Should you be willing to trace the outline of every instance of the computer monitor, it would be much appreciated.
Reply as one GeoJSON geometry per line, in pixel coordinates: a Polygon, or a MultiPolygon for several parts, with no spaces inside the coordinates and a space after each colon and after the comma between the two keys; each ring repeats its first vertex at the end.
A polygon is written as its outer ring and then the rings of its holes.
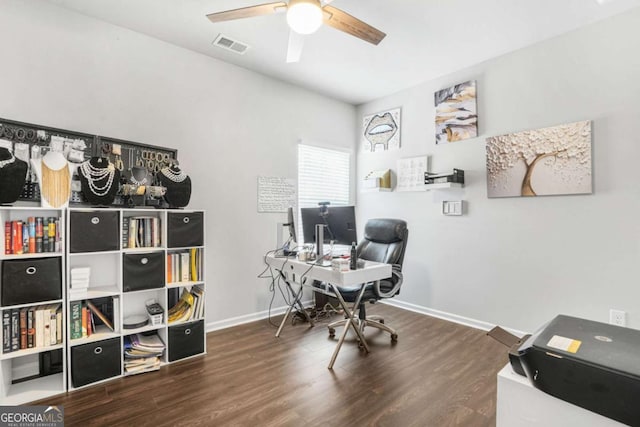
{"type": "Polygon", "coordinates": [[[329,243],[333,240],[336,244],[343,245],[351,245],[352,242],[357,242],[356,230],[355,211],[354,206],[322,206],[311,208],[301,208],[301,215],[303,231],[303,238],[305,243],[315,243],[315,228],[316,224],[322,224],[326,225],[324,233],[324,243],[329,243]]]}
{"type": "Polygon", "coordinates": [[[287,213],[287,222],[286,226],[288,226],[289,232],[289,237],[291,241],[296,242],[297,242],[296,230],[295,228],[294,209],[293,207],[289,207],[287,213]]]}

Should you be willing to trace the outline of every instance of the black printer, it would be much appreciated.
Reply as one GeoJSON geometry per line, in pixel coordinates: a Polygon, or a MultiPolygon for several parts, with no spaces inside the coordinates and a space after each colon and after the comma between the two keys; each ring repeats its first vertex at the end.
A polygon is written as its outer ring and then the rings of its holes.
{"type": "Polygon", "coordinates": [[[559,315],[523,342],[512,347],[509,357],[514,371],[528,377],[533,386],[551,395],[591,411],[632,426],[640,426],[640,331],[563,315],[559,315]]]}

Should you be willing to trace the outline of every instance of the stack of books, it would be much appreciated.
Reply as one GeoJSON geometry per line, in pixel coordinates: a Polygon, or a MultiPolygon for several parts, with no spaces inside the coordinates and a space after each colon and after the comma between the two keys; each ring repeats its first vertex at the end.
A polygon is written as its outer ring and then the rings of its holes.
{"type": "Polygon", "coordinates": [[[77,267],[71,269],[70,273],[71,279],[71,288],[70,290],[72,293],[85,292],[88,290],[90,279],[90,275],[91,271],[90,267],[77,267]]]}
{"type": "Polygon", "coordinates": [[[178,252],[167,254],[167,278],[169,283],[184,282],[195,282],[202,281],[203,276],[202,251],[200,248],[192,248],[187,251],[178,252]]]}
{"type": "Polygon", "coordinates": [[[129,374],[146,372],[159,369],[161,363],[160,359],[163,355],[165,350],[165,345],[157,334],[148,335],[136,334],[124,336],[124,363],[125,373],[129,374]]]}
{"type": "Polygon", "coordinates": [[[172,299],[175,299],[175,293],[179,290],[177,289],[171,290],[174,296],[169,295],[170,299],[169,303],[173,306],[168,310],[168,321],[170,324],[174,323],[194,320],[202,318],[204,315],[204,291],[202,287],[198,286],[193,286],[191,289],[183,288],[182,294],[179,300],[173,304],[172,299]]]}
{"type": "Polygon", "coordinates": [[[3,353],[8,353],[25,349],[54,346],[63,342],[62,304],[52,304],[46,305],[4,310],[2,314],[3,353]]]}
{"type": "Polygon", "coordinates": [[[5,255],[12,255],[61,252],[62,235],[60,231],[60,218],[52,217],[47,218],[39,217],[30,217],[25,221],[21,220],[9,221],[5,221],[5,255]]]}
{"type": "Polygon", "coordinates": [[[160,219],[156,217],[130,217],[123,219],[123,247],[128,248],[138,248],[159,247],[161,244],[161,237],[160,219]]]}

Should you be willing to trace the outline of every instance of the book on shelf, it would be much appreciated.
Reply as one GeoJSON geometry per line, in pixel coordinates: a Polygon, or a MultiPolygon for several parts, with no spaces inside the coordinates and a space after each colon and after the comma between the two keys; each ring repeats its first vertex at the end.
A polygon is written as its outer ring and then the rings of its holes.
{"type": "Polygon", "coordinates": [[[5,255],[14,255],[57,252],[61,252],[61,234],[59,230],[60,219],[55,217],[29,217],[24,220],[5,221],[5,255]]]}
{"type": "Polygon", "coordinates": [[[113,324],[91,301],[87,301],[87,305],[91,312],[97,316],[103,323],[106,326],[112,331],[114,331],[114,327],[113,324]]]}
{"type": "Polygon", "coordinates": [[[87,328],[87,309],[85,304],[82,304],[81,309],[81,335],[83,338],[89,336],[87,328]]]}
{"type": "Polygon", "coordinates": [[[20,331],[20,348],[23,349],[27,348],[27,318],[28,308],[22,308],[19,313],[20,331]]]}
{"type": "Polygon", "coordinates": [[[82,338],[82,301],[72,301],[70,304],[70,339],[77,339],[82,338]]]}
{"type": "Polygon", "coordinates": [[[36,344],[35,339],[35,307],[29,307],[27,314],[27,348],[34,348],[36,344]]]}
{"type": "Polygon", "coordinates": [[[2,331],[3,335],[3,353],[7,353],[11,351],[11,310],[4,310],[2,313],[2,323],[3,327],[2,331]]]}

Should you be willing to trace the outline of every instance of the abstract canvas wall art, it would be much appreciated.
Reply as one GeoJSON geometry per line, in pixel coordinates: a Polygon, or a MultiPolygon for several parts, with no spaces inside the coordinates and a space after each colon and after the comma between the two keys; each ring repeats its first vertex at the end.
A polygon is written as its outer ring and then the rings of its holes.
{"type": "Polygon", "coordinates": [[[441,144],[463,140],[478,136],[477,124],[476,87],[476,81],[469,81],[439,91],[435,93],[434,98],[436,110],[436,117],[435,121],[436,131],[436,144],[441,144]]]}
{"type": "Polygon", "coordinates": [[[369,115],[363,117],[363,128],[362,132],[363,140],[363,146],[364,150],[374,152],[379,151],[396,150],[400,148],[401,109],[397,108],[391,110],[369,115]]]}
{"type": "Polygon", "coordinates": [[[487,138],[487,184],[489,197],[504,197],[573,194],[592,194],[591,121],[582,121],[557,126],[487,138]]]}

